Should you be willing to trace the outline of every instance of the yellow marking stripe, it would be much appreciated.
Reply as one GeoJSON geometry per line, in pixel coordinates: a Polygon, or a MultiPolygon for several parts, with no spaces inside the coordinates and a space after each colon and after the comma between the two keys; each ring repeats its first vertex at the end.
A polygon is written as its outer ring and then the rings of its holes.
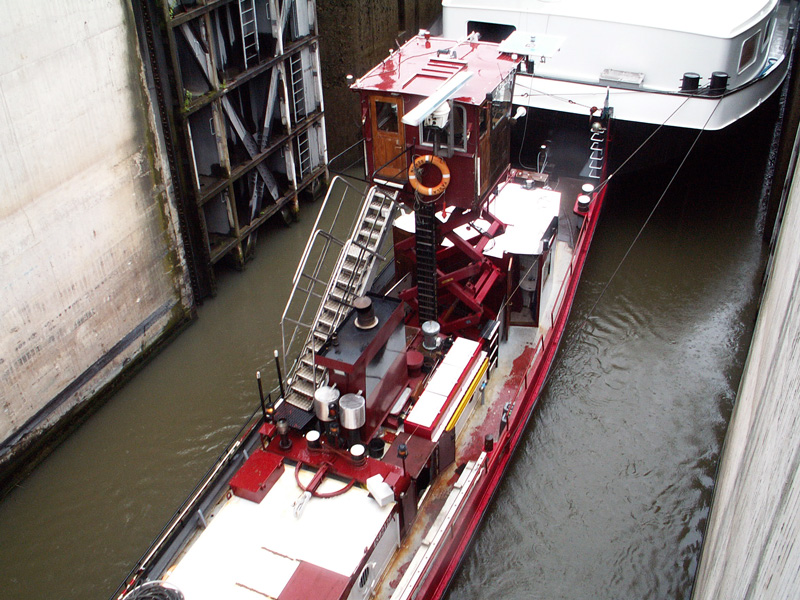
{"type": "Polygon", "coordinates": [[[465,408],[478,386],[483,376],[486,372],[488,368],[488,359],[485,359],[476,375],[472,381],[467,391],[460,401],[456,411],[448,423],[446,430],[448,431],[452,430],[463,412],[465,408]]]}

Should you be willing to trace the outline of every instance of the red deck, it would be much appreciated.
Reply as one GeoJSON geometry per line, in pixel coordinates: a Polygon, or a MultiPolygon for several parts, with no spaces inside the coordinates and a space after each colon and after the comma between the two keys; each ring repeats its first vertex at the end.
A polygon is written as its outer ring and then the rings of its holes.
{"type": "Polygon", "coordinates": [[[493,91],[514,67],[517,62],[507,55],[500,54],[497,44],[485,42],[461,42],[440,38],[426,38],[422,36],[415,36],[399,50],[392,54],[362,77],[357,80],[351,89],[394,93],[410,96],[428,97],[444,83],[458,73],[467,70],[475,74],[456,95],[454,100],[473,105],[481,105],[485,100],[487,94],[493,91]]]}

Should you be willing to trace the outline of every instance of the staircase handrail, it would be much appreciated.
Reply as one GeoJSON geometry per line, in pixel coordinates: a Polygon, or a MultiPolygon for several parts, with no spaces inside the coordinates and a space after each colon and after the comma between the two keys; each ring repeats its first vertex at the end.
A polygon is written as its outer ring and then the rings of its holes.
{"type": "MultiPolygon", "coordinates": [[[[329,223],[332,231],[339,221],[349,191],[355,191],[362,200],[361,208],[354,217],[349,230],[351,236],[358,232],[357,225],[363,223],[377,190],[372,186],[365,196],[364,191],[351,183],[346,179],[337,175],[333,178],[316,218],[292,281],[292,288],[281,318],[283,360],[284,370],[301,327],[310,329],[306,341],[307,343],[313,335],[315,325],[333,286],[341,266],[346,259],[350,244],[337,238],[321,227],[320,223],[325,218],[329,223]],[[320,273],[333,243],[343,248],[328,281],[320,277],[320,273]],[[322,236],[326,239],[311,273],[306,273],[313,250],[322,236]],[[312,296],[319,298],[320,302],[310,326],[305,322],[312,296]],[[295,303],[299,291],[305,292],[305,296],[297,318],[288,316],[295,303]],[[286,323],[292,323],[296,325],[287,344],[286,323]],[[322,294],[314,290],[314,283],[326,286],[322,294]],[[310,280],[312,284],[305,288],[300,283],[304,278],[310,280]],[[332,218],[327,213],[333,210],[332,218]]],[[[363,259],[366,249],[360,249],[356,259],[363,259]]],[[[376,230],[373,223],[368,232],[369,235],[376,230]]],[[[297,367],[296,360],[291,371],[297,367]]]]}
{"type": "MultiPolygon", "coordinates": [[[[342,177],[336,174],[330,183],[325,198],[318,212],[308,240],[292,280],[293,285],[297,282],[301,272],[307,262],[313,242],[313,238],[319,227],[319,223],[331,197],[335,186],[337,182],[342,182],[347,186],[355,189],[355,187],[342,177]]],[[[334,219],[334,223],[340,212],[342,204],[346,191],[342,195],[334,219]]]]}
{"type": "MultiPolygon", "coordinates": [[[[351,237],[343,244],[342,249],[323,293],[306,340],[306,348],[310,345],[312,356],[312,368],[316,366],[314,349],[312,341],[325,306],[326,301],[331,297],[332,291],[338,282],[338,276],[348,258],[348,252],[353,245],[360,249],[356,259],[357,264],[367,254],[377,255],[378,248],[374,251],[354,243],[354,238],[359,232],[356,228],[357,224],[364,222],[370,207],[378,190],[376,186],[372,186],[369,190],[355,219],[351,231],[351,237]]],[[[346,303],[342,303],[336,312],[333,324],[334,329],[338,324],[346,303]]],[[[357,268],[348,276],[348,288],[352,286],[358,276],[357,268]]],[[[358,288],[352,292],[356,297],[364,293],[361,288],[365,282],[361,282],[358,288]]],[[[373,223],[369,230],[371,234],[374,230],[375,224],[373,223]]],[[[295,361],[292,371],[296,369],[299,363],[295,361]]]]}
{"type": "MultiPolygon", "coordinates": [[[[314,383],[316,388],[318,374],[316,366],[315,338],[329,299],[333,297],[332,291],[341,283],[340,278],[346,262],[351,258],[356,262],[345,283],[344,295],[334,313],[328,334],[340,324],[351,305],[352,299],[364,293],[376,257],[386,260],[379,252],[383,237],[383,232],[387,231],[391,220],[388,214],[379,228],[378,224],[383,210],[394,203],[395,197],[372,186],[366,193],[360,192],[363,198],[360,209],[354,218],[350,230],[350,237],[343,242],[335,241],[342,246],[339,255],[326,282],[318,276],[331,244],[326,244],[311,275],[304,273],[313,247],[320,235],[334,237],[319,228],[321,216],[331,196],[330,190],[321,209],[293,280],[294,285],[281,320],[284,370],[288,379],[294,379],[297,370],[301,368],[301,358],[309,353],[314,383]],[[298,319],[289,317],[288,313],[296,293],[301,290],[300,281],[304,276],[326,286],[322,293],[314,292],[314,285],[301,289],[307,294],[298,319]],[[298,337],[301,327],[308,330],[302,350],[287,370],[287,359],[293,355],[292,349],[298,337]],[[379,191],[383,197],[374,221],[365,227],[370,210],[379,191]],[[312,296],[319,298],[319,303],[310,324],[303,321],[312,296]],[[287,345],[285,322],[296,324],[287,345]],[[356,239],[361,233],[367,236],[366,244],[357,243],[356,239]],[[375,241],[374,249],[370,249],[375,232],[380,232],[375,241]],[[349,254],[354,247],[359,250],[354,254],[349,254]]],[[[346,192],[346,187],[331,225],[332,229],[338,220],[346,192]]],[[[341,178],[337,176],[331,184],[331,188],[341,178]]],[[[357,189],[345,180],[341,180],[350,188],[357,189]]]]}

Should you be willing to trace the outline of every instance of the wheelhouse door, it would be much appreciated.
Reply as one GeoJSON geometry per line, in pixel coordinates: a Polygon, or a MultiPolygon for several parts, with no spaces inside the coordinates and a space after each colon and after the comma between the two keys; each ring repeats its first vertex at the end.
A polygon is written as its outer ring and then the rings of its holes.
{"type": "Polygon", "coordinates": [[[370,114],[372,118],[373,160],[376,176],[385,179],[404,179],[407,166],[407,160],[403,152],[405,148],[404,128],[401,122],[403,115],[403,105],[402,98],[389,96],[376,96],[370,96],[370,114]]]}

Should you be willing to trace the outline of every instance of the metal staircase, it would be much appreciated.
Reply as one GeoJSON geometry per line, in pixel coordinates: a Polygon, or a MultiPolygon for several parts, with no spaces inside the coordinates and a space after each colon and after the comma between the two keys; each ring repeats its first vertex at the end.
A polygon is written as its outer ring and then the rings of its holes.
{"type": "Polygon", "coordinates": [[[601,129],[598,131],[593,132],[590,139],[591,141],[589,162],[588,166],[589,170],[588,175],[589,178],[597,179],[601,178],[604,161],[604,152],[606,129],[601,129]]]}
{"type": "Polygon", "coordinates": [[[244,59],[245,70],[258,62],[258,54],[259,50],[258,41],[258,35],[254,0],[239,0],[239,9],[244,59]]]}
{"type": "Polygon", "coordinates": [[[281,320],[284,367],[287,359],[299,350],[296,360],[288,372],[285,402],[305,411],[311,410],[315,388],[327,382],[327,370],[316,364],[316,356],[330,336],[348,315],[355,299],[364,294],[372,283],[379,264],[385,260],[380,251],[397,210],[395,195],[384,192],[373,186],[365,193],[341,177],[336,177],[332,182],[294,278],[294,285],[281,320]],[[335,235],[342,226],[336,222],[345,215],[347,194],[360,196],[361,208],[353,220],[350,237],[343,241],[335,235]],[[319,227],[326,209],[333,211],[334,215],[327,227],[319,227]],[[329,209],[328,205],[342,190],[338,205],[329,209]]]}

